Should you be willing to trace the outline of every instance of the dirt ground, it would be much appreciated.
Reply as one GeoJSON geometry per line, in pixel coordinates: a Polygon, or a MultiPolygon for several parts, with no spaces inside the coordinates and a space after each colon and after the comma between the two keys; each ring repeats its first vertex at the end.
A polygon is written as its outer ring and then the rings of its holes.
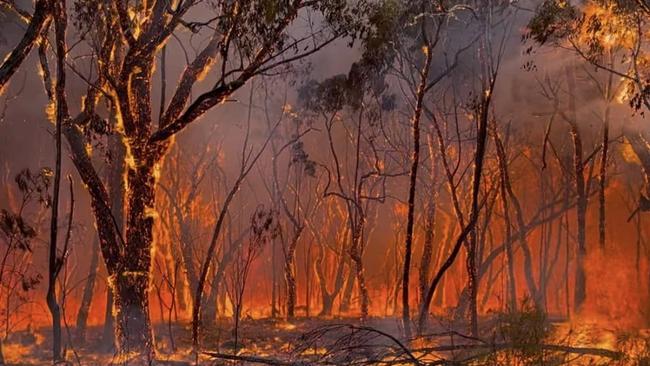
{"type": "MultiPolygon", "coordinates": [[[[570,327],[566,324],[549,324],[557,333],[545,348],[515,345],[516,351],[509,352],[506,358],[488,356],[502,350],[496,334],[479,341],[452,329],[463,329],[463,325],[447,323],[442,320],[433,320],[427,336],[408,342],[404,340],[400,321],[396,318],[372,318],[363,323],[354,318],[297,318],[290,321],[279,319],[243,319],[235,339],[231,319],[220,319],[212,326],[204,328],[199,365],[253,365],[260,364],[293,365],[317,364],[346,365],[359,362],[364,365],[377,364],[389,359],[388,364],[434,364],[444,359],[462,362],[457,364],[496,365],[523,364],[512,360],[517,357],[525,358],[537,365],[537,360],[554,360],[548,364],[589,365],[643,365],[643,358],[629,358],[610,332],[593,328],[588,329],[570,327]]],[[[74,333],[74,329],[64,330],[64,338],[67,343],[66,358],[69,365],[116,365],[133,364],[119,360],[113,349],[102,342],[102,327],[90,327],[87,332],[87,341],[82,345],[74,333]]],[[[157,324],[155,330],[159,365],[194,365],[196,355],[191,350],[191,329],[189,323],[180,324],[157,324]]],[[[11,335],[3,347],[8,365],[49,365],[51,339],[46,329],[29,332],[19,332],[11,335]]],[[[637,337],[634,344],[635,352],[645,355],[648,351],[648,340],[637,337]]],[[[486,319],[481,322],[484,328],[482,334],[490,334],[488,329],[494,329],[494,319],[486,319]]],[[[523,335],[529,337],[530,329],[523,328],[523,335]]]]}

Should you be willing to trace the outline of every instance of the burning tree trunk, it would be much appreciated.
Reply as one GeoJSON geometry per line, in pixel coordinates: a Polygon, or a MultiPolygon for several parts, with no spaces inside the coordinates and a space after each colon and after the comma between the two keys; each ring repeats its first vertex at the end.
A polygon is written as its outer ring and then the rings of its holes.
{"type": "Polygon", "coordinates": [[[153,228],[154,186],[153,167],[144,166],[139,168],[127,167],[127,192],[128,210],[126,230],[126,239],[130,249],[130,255],[120,260],[117,268],[113,272],[110,279],[114,294],[114,302],[116,322],[116,335],[118,347],[122,353],[134,352],[144,356],[146,360],[151,361],[155,356],[154,340],[149,315],[149,292],[150,288],[151,252],[153,240],[152,226],[153,228]]]}
{"type": "MultiPolygon", "coordinates": [[[[108,198],[110,202],[110,208],[107,213],[111,215],[110,218],[114,221],[115,229],[113,240],[123,239],[124,227],[125,185],[123,174],[125,170],[125,147],[120,137],[112,134],[108,139],[109,163],[106,180],[108,184],[108,198]]],[[[102,342],[108,351],[112,351],[115,346],[115,334],[114,330],[115,326],[113,311],[114,305],[114,292],[109,280],[107,284],[106,309],[102,342]]],[[[114,107],[111,112],[111,118],[115,124],[117,117],[117,112],[114,107]]]]}
{"type": "MultiPolygon", "coordinates": [[[[86,58],[90,64],[88,76],[79,71],[75,73],[89,85],[77,116],[63,115],[61,129],[70,146],[71,158],[89,193],[103,257],[115,295],[116,332],[119,351],[133,353],[139,360],[150,361],[155,356],[152,331],[148,313],[149,276],[151,268],[151,252],[154,247],[152,230],[155,214],[155,186],[160,166],[174,136],[225,100],[259,74],[265,74],[315,53],[338,38],[349,33],[348,6],[294,0],[273,8],[264,18],[258,15],[267,11],[259,2],[223,2],[210,9],[216,13],[221,25],[216,32],[208,24],[190,23],[186,18],[200,2],[182,1],[171,4],[167,1],[148,1],[136,6],[129,2],[87,1],[75,2],[75,24],[83,38],[78,42],[87,42],[92,55],[86,58]],[[210,40],[181,74],[175,92],[156,124],[152,112],[152,88],[156,58],[177,27],[192,24],[210,40]],[[122,137],[126,148],[126,235],[122,235],[113,213],[107,190],[92,162],[87,146],[92,144],[92,135],[108,133],[122,137]],[[326,14],[326,22],[310,36],[289,38],[288,31],[300,12],[311,10],[326,14]],[[222,67],[214,69],[216,82],[197,95],[194,86],[198,85],[218,56],[222,67]],[[96,106],[103,97],[116,112],[116,126],[105,122],[96,106]],[[242,56],[235,62],[229,58],[242,56]]],[[[22,61],[49,19],[47,8],[51,1],[37,1],[38,12],[32,18],[24,46],[20,44],[0,69],[1,87],[16,69],[14,60],[22,61]]],[[[66,61],[65,42],[60,26],[57,32],[57,53],[64,66],[66,61]]],[[[58,25],[65,25],[65,4],[59,4],[58,25]]],[[[66,102],[57,97],[57,107],[66,106],[66,102]]],[[[200,274],[204,280],[208,270],[200,274]]],[[[194,304],[201,303],[199,295],[194,304]]]]}
{"type": "Polygon", "coordinates": [[[423,99],[427,89],[429,70],[432,58],[432,51],[423,25],[423,34],[425,41],[423,48],[426,60],[420,74],[420,82],[416,94],[416,103],[412,118],[412,137],[413,147],[411,159],[408,199],[408,207],[405,242],[405,251],[402,281],[402,320],[406,336],[410,337],[411,332],[410,325],[409,284],[414,226],[415,204],[415,199],[420,150],[420,122],[422,111],[423,99]]]}
{"type": "Polygon", "coordinates": [[[0,66],[0,94],[4,87],[23,62],[30,52],[34,45],[38,42],[40,37],[46,33],[52,20],[52,14],[56,1],[52,0],[37,0],[35,3],[35,9],[32,15],[25,13],[17,8],[13,1],[4,1],[0,3],[0,7],[8,7],[19,14],[25,20],[29,23],[24,35],[19,43],[5,59],[0,66]]]}

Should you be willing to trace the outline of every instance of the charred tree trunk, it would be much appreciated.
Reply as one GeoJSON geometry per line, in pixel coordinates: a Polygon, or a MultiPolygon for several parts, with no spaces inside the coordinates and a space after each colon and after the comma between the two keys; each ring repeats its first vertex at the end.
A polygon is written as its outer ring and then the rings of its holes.
{"type": "Polygon", "coordinates": [[[353,292],[357,278],[355,272],[354,263],[351,259],[347,259],[347,273],[345,285],[343,292],[341,301],[340,306],[340,312],[348,312],[350,309],[351,301],[353,292]]]}
{"type": "MultiPolygon", "coordinates": [[[[463,227],[450,254],[444,262],[432,280],[424,300],[421,307],[418,322],[418,330],[420,334],[424,329],[429,309],[434,293],[446,271],[452,266],[463,244],[467,241],[468,237],[475,228],[479,215],[479,199],[481,180],[485,155],[487,140],[489,109],[496,76],[492,75],[488,89],[483,94],[480,107],[477,112],[477,125],[476,148],[474,159],[474,167],[472,183],[472,202],[469,222],[463,227]]],[[[469,278],[468,288],[470,289],[470,309],[471,315],[470,324],[470,330],[473,335],[478,335],[478,320],[476,304],[477,292],[476,283],[477,285],[476,257],[476,247],[470,243],[468,246],[467,267],[469,278]]],[[[446,169],[449,176],[449,169],[446,169]]]]}
{"type": "Polygon", "coordinates": [[[136,353],[144,362],[152,362],[155,358],[155,347],[149,312],[150,271],[151,263],[151,251],[153,240],[152,232],[153,222],[153,208],[155,203],[154,188],[154,177],[151,164],[142,164],[138,167],[129,167],[127,174],[129,188],[127,192],[128,210],[126,233],[126,239],[129,246],[129,255],[122,258],[115,273],[111,275],[114,294],[114,308],[116,319],[115,330],[118,349],[123,354],[136,353]]]}
{"type": "Polygon", "coordinates": [[[526,224],[524,218],[523,210],[519,201],[513,190],[508,172],[506,152],[502,142],[495,129],[495,134],[496,148],[503,181],[503,185],[513,206],[518,227],[520,228],[517,232],[517,238],[522,249],[524,257],[524,274],[530,295],[537,307],[541,306],[538,292],[533,273],[532,255],[523,228],[526,224]]]}
{"type": "Polygon", "coordinates": [[[249,231],[250,230],[245,230],[235,241],[231,241],[229,249],[225,252],[220,260],[212,278],[209,295],[202,306],[205,308],[201,321],[208,325],[212,325],[216,319],[217,313],[217,303],[218,297],[225,271],[228,266],[232,261],[237,250],[242,244],[242,243],[249,231]]]}
{"type": "Polygon", "coordinates": [[[292,319],[295,315],[295,311],[297,298],[296,289],[296,273],[295,269],[296,265],[295,260],[297,244],[303,228],[297,228],[293,235],[285,253],[284,270],[285,279],[287,295],[286,302],[286,306],[287,318],[292,319]]]}
{"type": "MultiPolygon", "coordinates": [[[[516,284],[514,266],[514,252],[512,246],[512,232],[508,200],[508,195],[506,187],[507,173],[505,164],[506,162],[502,159],[501,152],[498,155],[498,162],[500,173],[500,188],[502,208],[504,217],[505,233],[505,246],[507,265],[507,271],[508,275],[507,282],[507,302],[509,311],[517,311],[517,299],[516,284]]],[[[498,138],[496,128],[493,130],[495,142],[498,138]]],[[[499,151],[498,146],[496,151],[499,151]]]]}
{"type": "Polygon", "coordinates": [[[418,282],[419,298],[421,302],[426,296],[426,289],[429,279],[429,275],[433,257],[433,242],[436,218],[436,193],[434,192],[427,208],[427,215],[426,215],[424,239],[422,256],[420,264],[418,282]]]}
{"type": "Polygon", "coordinates": [[[107,287],[106,302],[106,306],[104,320],[104,325],[102,335],[102,344],[105,352],[112,352],[115,348],[115,335],[114,330],[115,326],[113,312],[114,298],[113,291],[110,286],[107,287]]]}
{"type": "Polygon", "coordinates": [[[586,298],[586,287],[585,258],[587,253],[586,242],[586,228],[587,194],[584,173],[583,150],[582,141],[576,118],[575,91],[575,77],[571,71],[567,69],[567,75],[569,106],[569,112],[571,116],[565,118],[569,124],[573,145],[574,153],[573,157],[574,177],[574,182],[577,195],[577,204],[576,208],[577,216],[577,244],[576,265],[574,298],[574,311],[578,311],[583,304],[586,298]]]}
{"type": "Polygon", "coordinates": [[[344,279],[346,259],[345,252],[345,243],[343,240],[340,252],[338,256],[334,282],[332,291],[330,292],[327,287],[327,277],[324,272],[323,263],[325,259],[325,249],[323,244],[319,242],[319,253],[315,263],[316,273],[320,289],[322,302],[322,308],[318,316],[331,316],[332,314],[334,302],[344,285],[344,279]]]}
{"type": "MultiPolygon", "coordinates": [[[[194,244],[193,242],[189,224],[186,217],[179,213],[178,218],[179,219],[181,242],[181,255],[182,259],[181,264],[187,281],[190,298],[193,304],[195,300],[194,298],[195,292],[195,287],[198,282],[198,275],[196,269],[194,260],[195,256],[194,249],[194,244]]],[[[184,281],[179,281],[181,288],[179,288],[179,308],[184,311],[187,307],[184,295],[186,287],[184,281]]]]}
{"type": "Polygon", "coordinates": [[[52,330],[53,334],[52,345],[52,359],[55,364],[62,360],[61,317],[61,309],[58,303],[56,292],[57,288],[57,277],[65,259],[65,251],[60,259],[58,255],[57,241],[58,229],[58,211],[60,190],[62,142],[62,128],[68,117],[67,103],[65,97],[66,73],[65,59],[66,49],[65,39],[67,23],[65,0],[53,1],[53,11],[55,20],[55,35],[56,63],[57,75],[53,102],[56,106],[56,121],[55,142],[56,148],[51,220],[50,225],[50,231],[48,277],[48,286],[46,298],[48,308],[52,318],[52,330]]]}
{"type": "MultiPolygon", "coordinates": [[[[431,63],[432,54],[427,40],[424,46],[426,61],[421,71],[420,82],[416,94],[416,103],[414,113],[412,119],[412,140],[413,146],[409,179],[408,206],[405,245],[405,250],[402,281],[402,320],[406,337],[409,338],[411,334],[410,321],[409,290],[411,261],[413,240],[416,189],[420,155],[420,122],[422,110],[423,99],[427,89],[429,67],[431,63]]],[[[423,24],[423,34],[426,41],[426,32],[423,24]]]]}
{"type": "Polygon", "coordinates": [[[319,242],[318,245],[318,254],[314,263],[314,269],[320,292],[321,296],[321,305],[322,307],[319,316],[327,316],[331,314],[332,309],[334,300],[328,290],[327,285],[326,278],[323,267],[323,263],[325,259],[325,249],[323,244],[319,242]]]}
{"type": "Polygon", "coordinates": [[[358,286],[360,302],[360,315],[363,320],[367,319],[369,312],[369,296],[365,278],[365,271],[362,256],[363,256],[362,239],[362,228],[353,229],[353,243],[350,255],[353,263],[354,263],[354,270],[356,281],[358,286]]]}
{"type": "Polygon", "coordinates": [[[276,267],[277,263],[276,256],[277,258],[277,248],[276,250],[277,243],[277,239],[272,240],[272,254],[271,258],[272,284],[271,309],[271,317],[274,318],[278,317],[277,300],[278,297],[277,292],[278,285],[277,282],[277,271],[276,267]]]}
{"type": "Polygon", "coordinates": [[[82,297],[80,308],[77,315],[76,324],[77,338],[80,343],[84,344],[86,340],[86,333],[87,321],[89,314],[90,308],[95,292],[95,283],[96,281],[99,263],[99,242],[96,236],[93,242],[89,270],[86,280],[82,297]]]}
{"type": "Polygon", "coordinates": [[[309,318],[311,310],[312,290],[312,281],[311,272],[313,268],[310,264],[312,261],[312,244],[314,243],[309,243],[305,251],[305,263],[304,261],[305,267],[305,317],[309,318]]]}
{"type": "MultiPolygon", "coordinates": [[[[125,189],[123,176],[125,169],[125,147],[120,137],[116,135],[112,135],[108,137],[109,159],[109,165],[107,177],[108,183],[108,194],[110,201],[110,211],[109,213],[114,221],[116,236],[123,236],[124,226],[125,189]]],[[[114,291],[109,281],[107,288],[105,320],[102,341],[108,352],[112,352],[115,347],[115,321],[113,313],[114,299],[114,291]]],[[[114,109],[111,112],[112,123],[116,123],[117,113],[114,109]]],[[[113,239],[118,241],[118,238],[113,239]]]]}
{"type": "Polygon", "coordinates": [[[35,3],[35,9],[24,35],[19,43],[6,58],[0,66],[0,94],[4,87],[28,55],[33,47],[38,41],[40,37],[48,29],[52,19],[53,5],[55,1],[49,0],[37,0],[35,3]]]}
{"type": "Polygon", "coordinates": [[[605,194],[607,182],[607,169],[609,146],[609,114],[610,110],[609,101],[609,91],[611,88],[611,79],[612,75],[610,73],[610,82],[607,89],[605,114],[603,124],[601,154],[599,177],[599,246],[602,251],[605,251],[606,241],[606,201],[605,194]]]}
{"type": "Polygon", "coordinates": [[[221,283],[220,279],[223,277],[217,277],[216,274],[213,278],[210,288],[210,290],[205,302],[202,321],[206,326],[210,326],[214,325],[217,315],[217,303],[219,291],[221,290],[221,283]]]}
{"type": "MultiPolygon", "coordinates": [[[[440,268],[444,259],[449,253],[453,245],[453,240],[456,233],[456,227],[451,219],[448,222],[445,236],[439,249],[437,255],[434,268],[440,268]]],[[[434,306],[441,307],[446,304],[446,297],[444,291],[437,291],[433,300],[434,306]]],[[[445,289],[446,282],[446,278],[443,278],[441,284],[441,288],[445,289]]],[[[424,301],[425,297],[421,300],[424,301]]],[[[428,283],[427,286],[428,289],[428,283]]]]}
{"type": "Polygon", "coordinates": [[[132,273],[124,273],[115,279],[114,292],[114,308],[116,320],[115,325],[115,334],[119,352],[125,355],[135,353],[140,357],[144,356],[142,360],[138,360],[138,362],[151,362],[154,358],[154,351],[153,336],[149,314],[149,301],[148,297],[149,289],[149,281],[148,274],[143,274],[143,271],[139,270],[132,273]]]}

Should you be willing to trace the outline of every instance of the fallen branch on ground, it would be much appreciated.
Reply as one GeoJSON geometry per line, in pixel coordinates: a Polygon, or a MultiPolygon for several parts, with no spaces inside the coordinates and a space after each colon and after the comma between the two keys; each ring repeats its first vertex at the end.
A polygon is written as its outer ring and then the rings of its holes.
{"type": "Polygon", "coordinates": [[[585,347],[576,347],[548,344],[521,344],[517,345],[511,344],[460,344],[458,345],[445,345],[434,347],[415,349],[414,352],[446,352],[462,350],[490,350],[498,351],[510,349],[518,349],[538,347],[543,350],[557,352],[604,357],[610,358],[616,360],[623,358],[625,355],[621,352],[601,348],[585,347]]]}
{"type": "Polygon", "coordinates": [[[203,352],[204,354],[214,358],[227,360],[238,361],[250,362],[268,365],[275,366],[292,366],[303,365],[308,364],[303,362],[296,362],[284,361],[270,358],[254,356],[240,355],[227,354],[215,352],[203,352]]]}

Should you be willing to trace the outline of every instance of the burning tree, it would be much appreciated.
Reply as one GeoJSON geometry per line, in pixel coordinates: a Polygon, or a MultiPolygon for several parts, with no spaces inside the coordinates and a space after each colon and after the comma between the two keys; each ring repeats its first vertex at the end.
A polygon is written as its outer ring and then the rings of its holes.
{"type": "MultiPolygon", "coordinates": [[[[650,108],[650,69],[647,62],[648,31],[650,10],[646,1],[607,1],[592,1],[576,6],[560,1],[546,1],[539,5],[535,15],[529,22],[526,38],[534,40],[537,44],[568,48],[597,71],[602,70],[609,74],[606,81],[597,85],[606,103],[603,120],[599,182],[599,240],[601,249],[605,247],[605,195],[609,140],[609,119],[610,103],[616,99],[620,102],[627,101],[632,108],[643,113],[650,108]],[[615,83],[612,79],[613,75],[621,81],[615,83]]],[[[557,88],[546,88],[545,92],[553,102],[556,112],[569,124],[574,148],[574,184],[578,196],[577,215],[578,237],[578,251],[574,307],[577,311],[586,299],[586,279],[584,263],[587,252],[586,239],[586,217],[589,185],[585,177],[586,158],[583,154],[583,143],[576,116],[576,91],[574,70],[567,66],[566,76],[568,89],[566,114],[559,106],[561,100],[557,95],[557,88]]],[[[648,189],[650,166],[647,158],[650,154],[642,133],[626,127],[623,134],[640,160],[646,177],[646,187],[641,194],[637,211],[650,211],[647,204],[650,193],[648,189]]],[[[597,84],[599,79],[588,73],[597,84]]]]}
{"type": "MultiPolygon", "coordinates": [[[[37,40],[47,40],[49,23],[53,21],[56,30],[52,46],[56,51],[57,64],[56,87],[52,95],[63,134],[69,145],[73,162],[90,195],[99,236],[102,255],[108,271],[113,292],[118,348],[124,354],[134,353],[144,360],[155,359],[154,340],[148,313],[149,274],[151,269],[151,251],[154,246],[152,231],[155,218],[156,180],[163,170],[162,163],[174,136],[216,106],[224,102],[255,76],[282,71],[291,64],[318,51],[341,36],[352,35],[358,30],[351,15],[356,10],[342,2],[297,0],[280,4],[252,1],[221,2],[179,1],[88,1],[40,0],[25,37],[2,67],[2,86],[37,40]],[[88,146],[93,135],[107,131],[120,137],[125,150],[125,236],[113,214],[109,193],[92,162],[88,146]],[[163,60],[168,40],[182,29],[206,40],[206,44],[188,64],[180,75],[170,100],[166,100],[166,75],[161,84],[161,101],[154,100],[154,75],[165,75],[163,62],[156,73],[157,60],[163,60]],[[65,78],[70,71],[88,86],[78,114],[72,115],[68,106],[65,78]],[[77,40],[68,43],[73,34],[67,31],[69,21],[76,27],[76,35],[92,56],[80,62],[74,55],[77,40]],[[207,77],[211,84],[201,87],[198,97],[190,98],[196,87],[207,77]],[[305,34],[288,30],[296,24],[309,25],[305,34]],[[114,113],[114,121],[108,120],[101,103],[114,113]],[[321,14],[321,21],[311,21],[308,15],[321,14]],[[195,14],[212,14],[206,19],[197,19],[195,14]],[[158,116],[154,112],[157,102],[161,112],[158,116]]],[[[43,76],[48,90],[52,79],[46,63],[47,57],[42,57],[43,76]]],[[[42,42],[42,49],[47,50],[50,43],[42,42]]]]}

